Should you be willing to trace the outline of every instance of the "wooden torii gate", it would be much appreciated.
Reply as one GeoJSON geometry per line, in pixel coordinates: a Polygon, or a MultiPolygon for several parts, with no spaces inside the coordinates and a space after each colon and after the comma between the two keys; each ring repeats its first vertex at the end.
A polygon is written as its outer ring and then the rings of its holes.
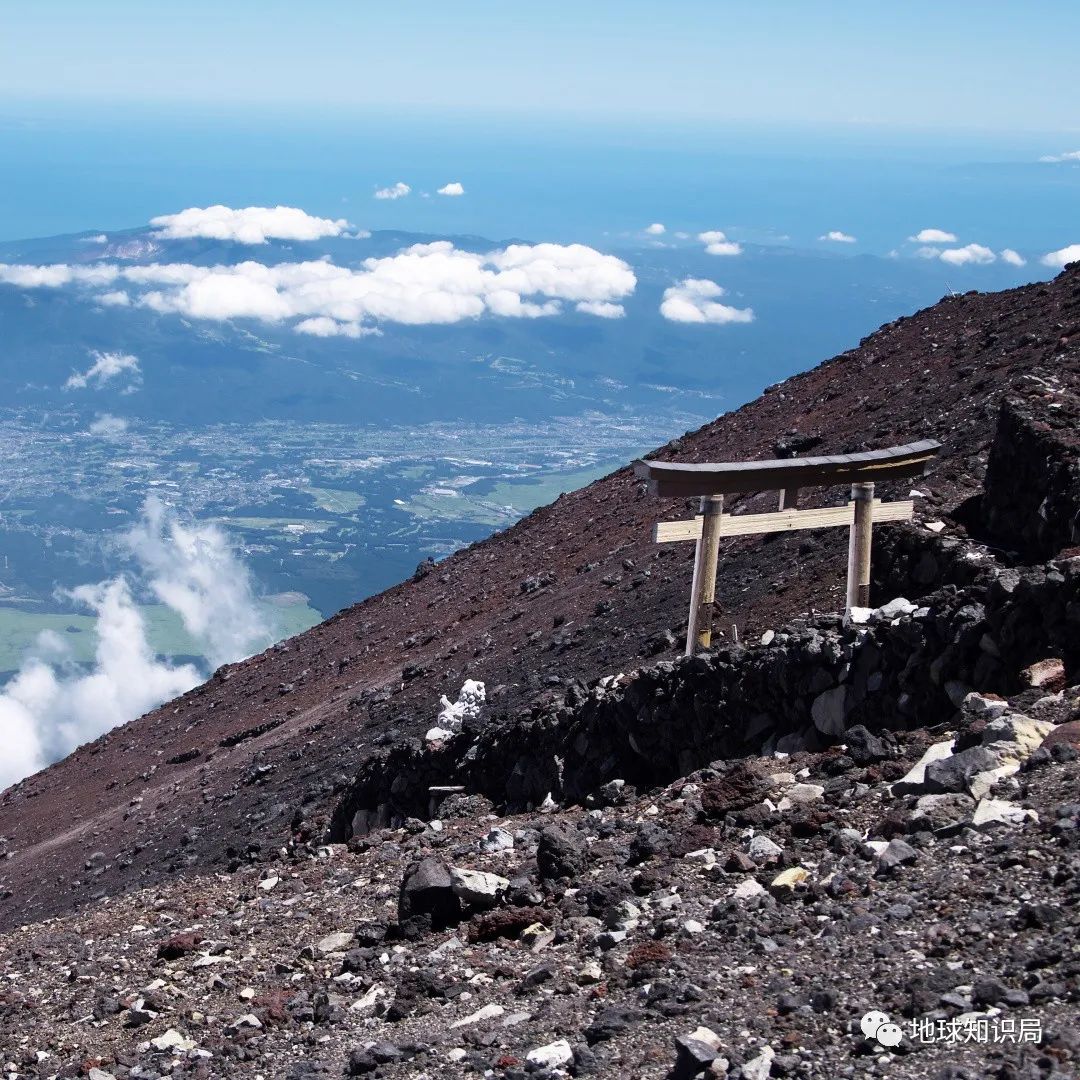
{"type": "Polygon", "coordinates": [[[874,498],[875,482],[921,476],[942,447],[938,441],[926,440],[885,449],[842,455],[725,463],[690,464],[640,460],[635,463],[635,474],[648,480],[650,493],[663,498],[700,497],[700,514],[690,521],[661,522],[654,527],[654,542],[697,541],[685,654],[710,646],[720,538],[745,535],[844,526],[850,528],[846,607],[867,606],[869,597],[872,526],[877,522],[910,520],[913,514],[912,501],[883,502],[874,498]],[[723,512],[724,495],[779,490],[779,510],[769,513],[731,515],[723,512]],[[798,504],[800,488],[851,484],[851,501],[844,506],[799,510],[798,504]]]}

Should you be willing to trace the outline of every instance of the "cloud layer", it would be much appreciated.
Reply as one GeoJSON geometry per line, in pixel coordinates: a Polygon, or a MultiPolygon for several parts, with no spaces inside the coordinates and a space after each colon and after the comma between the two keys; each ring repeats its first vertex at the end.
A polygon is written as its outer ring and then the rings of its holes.
{"type": "Polygon", "coordinates": [[[686,278],[678,284],[665,290],[660,307],[661,316],[671,321],[687,323],[708,323],[712,324],[749,323],[755,319],[751,308],[738,308],[717,302],[718,298],[725,294],[725,290],[715,282],[707,279],[686,278]]]}
{"type": "MultiPolygon", "coordinates": [[[[93,668],[88,672],[72,662],[61,635],[48,631],[39,636],[37,646],[0,693],[0,736],[4,741],[4,753],[0,758],[0,790],[118,725],[127,722],[200,683],[208,674],[192,664],[175,665],[159,659],[151,646],[128,578],[119,576],[107,581],[70,590],[69,598],[96,617],[97,643],[93,668]]],[[[256,608],[249,578],[221,531],[212,526],[183,526],[153,497],[146,502],[141,520],[123,542],[139,563],[139,576],[159,600],[178,612],[188,632],[205,646],[211,665],[241,658],[269,640],[256,608]]]]}
{"type": "Polygon", "coordinates": [[[343,267],[325,260],[269,266],[253,261],[207,267],[183,263],[122,266],[114,264],[29,266],[0,264],[0,281],[25,288],[75,287],[88,290],[97,302],[123,294],[131,304],[206,321],[250,318],[269,323],[291,322],[300,333],[356,337],[385,321],[409,324],[453,323],[487,314],[531,318],[557,314],[565,302],[578,305],[580,311],[609,318],[622,313],[616,304],[634,291],[636,278],[628,263],[580,244],[513,245],[483,254],[459,250],[447,241],[412,246],[390,257],[365,259],[359,268],[343,267]]]}
{"type": "Polygon", "coordinates": [[[159,227],[156,236],[166,239],[202,238],[229,241],[250,245],[263,244],[271,240],[313,241],[328,236],[339,236],[350,227],[344,219],[333,220],[311,216],[299,208],[283,206],[234,209],[220,204],[204,208],[188,208],[176,214],[162,215],[151,219],[151,224],[159,227]]]}
{"type": "Polygon", "coordinates": [[[462,196],[466,193],[462,183],[454,181],[447,184],[437,189],[436,193],[443,196],[455,197],[462,196]]]}

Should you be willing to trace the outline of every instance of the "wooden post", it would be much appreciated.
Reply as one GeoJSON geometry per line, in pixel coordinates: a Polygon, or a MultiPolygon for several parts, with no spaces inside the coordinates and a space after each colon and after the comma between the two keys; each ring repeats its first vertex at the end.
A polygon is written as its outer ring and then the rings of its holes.
{"type": "Polygon", "coordinates": [[[778,509],[783,510],[797,509],[799,498],[799,488],[790,488],[786,489],[782,489],[780,493],[778,509]]]}
{"type": "Polygon", "coordinates": [[[854,506],[854,518],[850,529],[846,597],[847,611],[856,606],[865,607],[869,605],[874,483],[854,483],[850,491],[854,506]]]}
{"type": "Polygon", "coordinates": [[[692,587],[692,593],[687,633],[686,656],[692,656],[698,648],[708,648],[711,643],[712,626],[723,501],[723,496],[702,496],[700,506],[702,518],[702,534],[697,542],[692,587]]]}

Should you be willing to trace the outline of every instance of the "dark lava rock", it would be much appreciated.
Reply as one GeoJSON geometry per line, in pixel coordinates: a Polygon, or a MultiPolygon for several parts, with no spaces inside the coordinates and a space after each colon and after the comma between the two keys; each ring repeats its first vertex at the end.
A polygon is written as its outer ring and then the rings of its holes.
{"type": "Polygon", "coordinates": [[[449,872],[445,864],[433,859],[425,859],[408,872],[402,883],[399,895],[398,918],[403,928],[418,931],[430,929],[443,929],[457,924],[461,918],[460,903],[452,890],[449,872]]]}
{"type": "Polygon", "coordinates": [[[766,785],[745,766],[739,765],[724,776],[708,782],[702,787],[701,796],[702,811],[708,818],[720,818],[732,811],[743,810],[760,803],[767,792],[766,785]]]}
{"type": "Polygon", "coordinates": [[[950,793],[965,792],[972,777],[977,774],[997,767],[998,759],[992,752],[981,746],[976,746],[931,763],[927,767],[925,777],[925,789],[931,793],[950,793]]]}
{"type": "Polygon", "coordinates": [[[846,731],[843,737],[847,747],[846,754],[858,765],[868,765],[886,758],[890,756],[888,746],[884,740],[874,735],[863,725],[857,725],[846,731]]]}
{"type": "Polygon", "coordinates": [[[583,839],[564,830],[552,826],[544,829],[540,835],[537,853],[537,864],[541,880],[556,880],[562,878],[572,878],[584,872],[588,861],[588,856],[583,839]]]}
{"type": "Polygon", "coordinates": [[[708,1044],[688,1036],[680,1036],[675,1039],[677,1056],[674,1068],[671,1074],[672,1080],[690,1080],[704,1072],[718,1055],[708,1044]]]}

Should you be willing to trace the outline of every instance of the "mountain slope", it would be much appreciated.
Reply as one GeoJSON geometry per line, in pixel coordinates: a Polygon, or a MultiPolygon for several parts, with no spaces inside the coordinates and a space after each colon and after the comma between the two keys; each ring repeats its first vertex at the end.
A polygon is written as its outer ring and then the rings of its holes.
{"type": "MultiPolygon", "coordinates": [[[[563,679],[592,681],[675,651],[663,631],[681,632],[688,595],[692,544],[656,549],[649,539],[653,521],[690,512],[686,505],[658,504],[624,468],[403,583],[252,659],[219,671],[208,684],[101,739],[6,792],[0,802],[0,832],[8,854],[0,866],[0,926],[20,923],[163,877],[234,865],[284,843],[298,814],[319,823],[362,760],[400,739],[421,737],[436,718],[440,694],[454,696],[467,677],[487,683],[489,712],[502,713],[525,707],[563,679]]],[[[998,293],[947,297],[932,308],[887,325],[852,350],[767,391],[760,399],[663,448],[661,456],[686,460],[747,459],[814,445],[814,453],[843,452],[933,437],[945,446],[917,501],[920,520],[945,519],[950,531],[979,528],[970,503],[980,494],[1002,398],[1034,374],[1075,386],[1080,375],[1080,267],[1073,265],[1052,282],[998,293]]],[[[841,606],[846,536],[833,531],[775,539],[749,538],[724,542],[718,587],[721,626],[745,639],[809,609],[835,610],[841,606]]],[[[733,501],[735,510],[771,508],[774,494],[733,501]]],[[[906,486],[882,496],[906,495],[906,486]]]]}

